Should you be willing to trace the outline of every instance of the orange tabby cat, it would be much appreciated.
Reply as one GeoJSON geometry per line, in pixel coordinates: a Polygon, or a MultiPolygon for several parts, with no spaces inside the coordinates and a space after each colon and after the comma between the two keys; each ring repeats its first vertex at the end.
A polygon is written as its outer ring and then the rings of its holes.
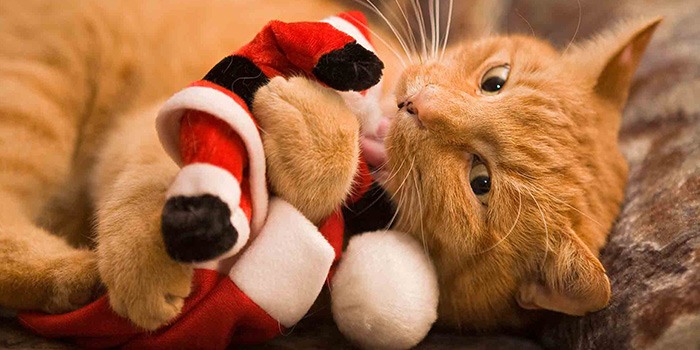
{"type": "MultiPolygon", "coordinates": [[[[61,312],[79,307],[91,299],[101,277],[114,310],[145,329],[155,329],[177,315],[190,289],[191,268],[173,262],[164,251],[159,222],[165,192],[178,168],[163,153],[152,125],[159,101],[199,77],[230,50],[244,44],[268,19],[299,20],[317,19],[343,10],[333,2],[318,0],[295,3],[279,0],[260,2],[213,0],[98,1],[44,1],[0,2],[0,263],[0,306],[61,312]]],[[[396,91],[400,108],[388,137],[387,189],[395,194],[400,211],[397,226],[423,241],[437,266],[441,286],[440,319],[451,324],[479,328],[523,324],[524,309],[543,308],[579,315],[606,305],[611,290],[603,269],[596,257],[622,200],[626,169],[616,145],[617,127],[632,75],[657,21],[626,25],[592,42],[562,54],[535,38],[509,37],[466,43],[447,54],[444,60],[411,67],[404,72],[396,91]]],[[[262,134],[274,189],[311,217],[321,217],[338,203],[351,184],[334,182],[332,178],[349,178],[358,160],[353,157],[325,158],[313,147],[318,138],[289,143],[284,130],[323,130],[313,135],[330,143],[357,139],[358,125],[334,92],[302,79],[278,80],[256,97],[254,110],[267,132],[262,134]],[[316,204],[307,202],[310,193],[342,193],[336,199],[316,204]],[[343,122],[331,126],[318,122],[330,114],[343,122]],[[293,173],[326,180],[310,183],[295,179],[293,173]],[[291,164],[310,168],[280,171],[291,164]],[[317,162],[287,161],[290,156],[302,161],[317,157],[317,162]],[[330,181],[325,169],[337,169],[330,181]],[[295,118],[272,112],[286,110],[295,118]]],[[[378,52],[387,65],[387,83],[401,68],[392,56],[378,52]]],[[[356,142],[336,143],[354,156],[356,142]]]]}
{"type": "Polygon", "coordinates": [[[610,297],[610,286],[605,270],[597,258],[622,202],[627,175],[627,166],[617,146],[617,135],[632,76],[660,19],[627,23],[582,45],[560,53],[543,41],[530,37],[495,37],[461,45],[440,61],[411,67],[404,72],[396,91],[399,111],[386,140],[390,172],[386,187],[394,195],[399,206],[397,228],[410,233],[422,241],[436,264],[440,286],[439,316],[443,323],[466,328],[486,329],[498,326],[522,326],[531,314],[527,310],[544,308],[577,316],[606,307],[610,297]]]}

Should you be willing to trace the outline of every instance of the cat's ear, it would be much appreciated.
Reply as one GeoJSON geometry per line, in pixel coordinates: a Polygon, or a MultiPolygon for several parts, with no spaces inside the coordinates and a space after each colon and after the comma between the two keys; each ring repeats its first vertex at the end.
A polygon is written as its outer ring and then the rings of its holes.
{"type": "Polygon", "coordinates": [[[518,304],[524,309],[544,309],[578,316],[604,308],[609,302],[611,291],[609,280],[601,263],[574,233],[570,230],[559,237],[563,237],[548,254],[538,273],[529,280],[522,282],[516,296],[518,304]]]}
{"type": "Polygon", "coordinates": [[[658,17],[653,19],[641,20],[621,23],[617,28],[568,51],[567,56],[573,63],[582,68],[589,76],[596,92],[599,96],[616,106],[621,110],[625,105],[633,76],[648,44],[655,30],[663,18],[658,17]]]}

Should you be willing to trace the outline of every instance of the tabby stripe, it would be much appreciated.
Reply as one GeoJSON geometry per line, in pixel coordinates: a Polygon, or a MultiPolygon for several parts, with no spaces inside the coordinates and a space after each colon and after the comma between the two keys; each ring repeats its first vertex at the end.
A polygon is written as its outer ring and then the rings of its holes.
{"type": "Polygon", "coordinates": [[[241,97],[250,111],[252,108],[252,104],[255,92],[261,87],[268,83],[269,79],[262,71],[262,70],[249,59],[245,57],[237,55],[233,55],[225,58],[218,63],[207,73],[203,79],[218,85],[231,91],[241,97]]]}

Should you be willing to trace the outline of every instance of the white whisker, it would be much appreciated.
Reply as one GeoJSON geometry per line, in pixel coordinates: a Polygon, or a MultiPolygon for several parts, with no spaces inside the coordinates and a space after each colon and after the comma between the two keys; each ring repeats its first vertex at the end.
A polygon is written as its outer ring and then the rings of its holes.
{"type": "Polygon", "coordinates": [[[385,227],[386,230],[391,229],[398,216],[400,212],[404,202],[405,196],[400,196],[399,200],[397,204],[395,212],[390,220],[385,227]]]}
{"type": "Polygon", "coordinates": [[[519,205],[517,214],[513,224],[507,234],[502,237],[502,238],[490,247],[480,252],[474,254],[472,255],[477,255],[485,253],[495,248],[505,241],[513,231],[517,224],[519,220],[521,212],[522,206],[522,198],[521,191],[516,188],[518,192],[519,196],[519,205]]]}
{"type": "MultiPolygon", "coordinates": [[[[404,159],[397,169],[391,173],[389,177],[385,180],[383,181],[384,183],[385,184],[392,179],[400,172],[403,167],[405,163],[406,159],[404,159]]],[[[365,212],[378,202],[378,201],[382,199],[382,196],[379,196],[366,207],[358,213],[358,215],[363,213],[365,212]]],[[[390,200],[393,199],[393,195],[390,199],[390,200]]],[[[385,165],[389,163],[385,162],[385,165]]]]}
{"type": "Polygon", "coordinates": [[[413,169],[414,163],[415,157],[414,157],[411,162],[410,167],[409,165],[409,170],[404,178],[397,188],[397,189],[394,194],[390,197],[390,200],[394,200],[393,199],[400,191],[403,186],[407,180],[411,172],[412,167],[413,169]]]}
{"type": "Polygon", "coordinates": [[[400,165],[396,169],[396,170],[392,172],[388,178],[384,181],[385,184],[392,179],[403,169],[403,165],[405,164],[406,160],[406,158],[404,158],[400,165]]]}
{"type": "Polygon", "coordinates": [[[453,14],[453,10],[454,0],[450,0],[449,5],[447,18],[447,22],[445,31],[445,35],[443,40],[442,49],[440,57],[440,60],[442,60],[444,56],[448,42],[448,40],[451,28],[451,23],[453,14]]]}
{"type": "Polygon", "coordinates": [[[403,18],[405,23],[406,31],[408,32],[410,41],[411,41],[413,53],[418,56],[418,44],[407,15],[406,14],[399,0],[395,0],[395,2],[403,18]]]}
{"type": "MultiPolygon", "coordinates": [[[[387,49],[398,58],[403,67],[405,68],[408,66],[403,58],[394,47],[390,44],[375,31],[373,30],[368,26],[361,22],[354,20],[353,21],[354,23],[366,29],[372,34],[374,38],[378,39],[387,49]]],[[[354,1],[358,1],[360,0],[356,0],[354,1]]]]}
{"type": "Polygon", "coordinates": [[[573,43],[579,31],[581,23],[582,17],[582,8],[580,0],[577,0],[578,8],[578,20],[576,28],[571,40],[570,40],[565,49],[562,53],[562,55],[565,54],[573,43]]]}
{"type": "Polygon", "coordinates": [[[605,226],[582,211],[578,209],[570,204],[556,197],[552,194],[550,192],[546,191],[541,187],[537,185],[533,184],[529,184],[529,186],[534,187],[540,193],[547,196],[552,200],[569,208],[577,212],[601,227],[605,227],[605,226]]]}
{"type": "Polygon", "coordinates": [[[521,177],[525,179],[529,180],[527,186],[536,189],[540,193],[547,196],[552,200],[569,208],[577,212],[601,227],[605,227],[605,226],[587,214],[568,203],[558,198],[551,193],[542,188],[542,187],[536,184],[540,182],[540,180],[532,176],[521,173],[516,173],[521,177]]]}
{"type": "Polygon", "coordinates": [[[435,54],[435,46],[437,38],[436,22],[435,5],[435,0],[430,0],[428,5],[429,9],[429,15],[431,31],[430,54],[430,59],[434,58],[435,54]]]}
{"type": "Polygon", "coordinates": [[[532,36],[534,37],[536,36],[533,28],[527,19],[520,13],[518,9],[515,10],[515,11],[518,16],[525,22],[531,31],[532,36]]]}
{"type": "Polygon", "coordinates": [[[423,208],[421,196],[422,196],[421,192],[418,186],[418,180],[416,177],[416,172],[412,170],[413,178],[413,183],[415,191],[415,195],[418,201],[420,214],[419,213],[421,238],[425,254],[429,256],[429,252],[426,241],[425,236],[423,220],[423,208]]]}
{"type": "Polygon", "coordinates": [[[427,58],[426,27],[425,24],[422,9],[418,0],[412,0],[411,3],[414,13],[416,20],[418,24],[421,37],[421,53],[420,58],[421,62],[425,61],[427,58]]]}
{"type": "MultiPolygon", "coordinates": [[[[396,211],[393,216],[389,223],[388,223],[386,227],[388,230],[392,226],[396,219],[399,214],[402,205],[407,196],[403,192],[399,197],[399,202],[397,205],[396,211]]],[[[391,196],[390,201],[392,201],[395,196],[401,193],[402,188],[411,173],[414,165],[415,157],[411,161],[410,167],[404,179],[398,187],[393,195],[391,196]]]]}
{"type": "Polygon", "coordinates": [[[413,63],[412,59],[411,54],[405,42],[405,41],[399,33],[396,28],[386,16],[379,9],[371,0],[364,0],[367,2],[364,3],[359,0],[354,0],[357,2],[368,8],[374,12],[382,18],[382,19],[387,25],[394,35],[398,41],[410,63],[413,63]]]}

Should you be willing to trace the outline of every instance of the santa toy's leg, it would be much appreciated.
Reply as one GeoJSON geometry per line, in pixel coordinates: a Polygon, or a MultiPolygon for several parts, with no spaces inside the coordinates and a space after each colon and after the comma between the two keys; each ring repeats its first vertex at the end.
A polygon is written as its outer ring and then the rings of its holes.
{"type": "Polygon", "coordinates": [[[222,120],[204,112],[189,110],[183,117],[180,131],[181,157],[184,165],[167,194],[168,198],[163,211],[162,220],[162,232],[167,252],[174,260],[182,262],[202,262],[235,254],[247,241],[250,230],[248,222],[251,214],[249,189],[246,182],[242,181],[248,162],[248,158],[245,146],[239,135],[222,120]]]}
{"type": "Polygon", "coordinates": [[[333,316],[338,327],[345,336],[362,348],[383,349],[406,349],[417,345],[427,334],[437,317],[438,291],[437,277],[432,263],[420,244],[414,239],[406,234],[395,231],[376,231],[351,238],[332,282],[331,294],[333,316]]]}

